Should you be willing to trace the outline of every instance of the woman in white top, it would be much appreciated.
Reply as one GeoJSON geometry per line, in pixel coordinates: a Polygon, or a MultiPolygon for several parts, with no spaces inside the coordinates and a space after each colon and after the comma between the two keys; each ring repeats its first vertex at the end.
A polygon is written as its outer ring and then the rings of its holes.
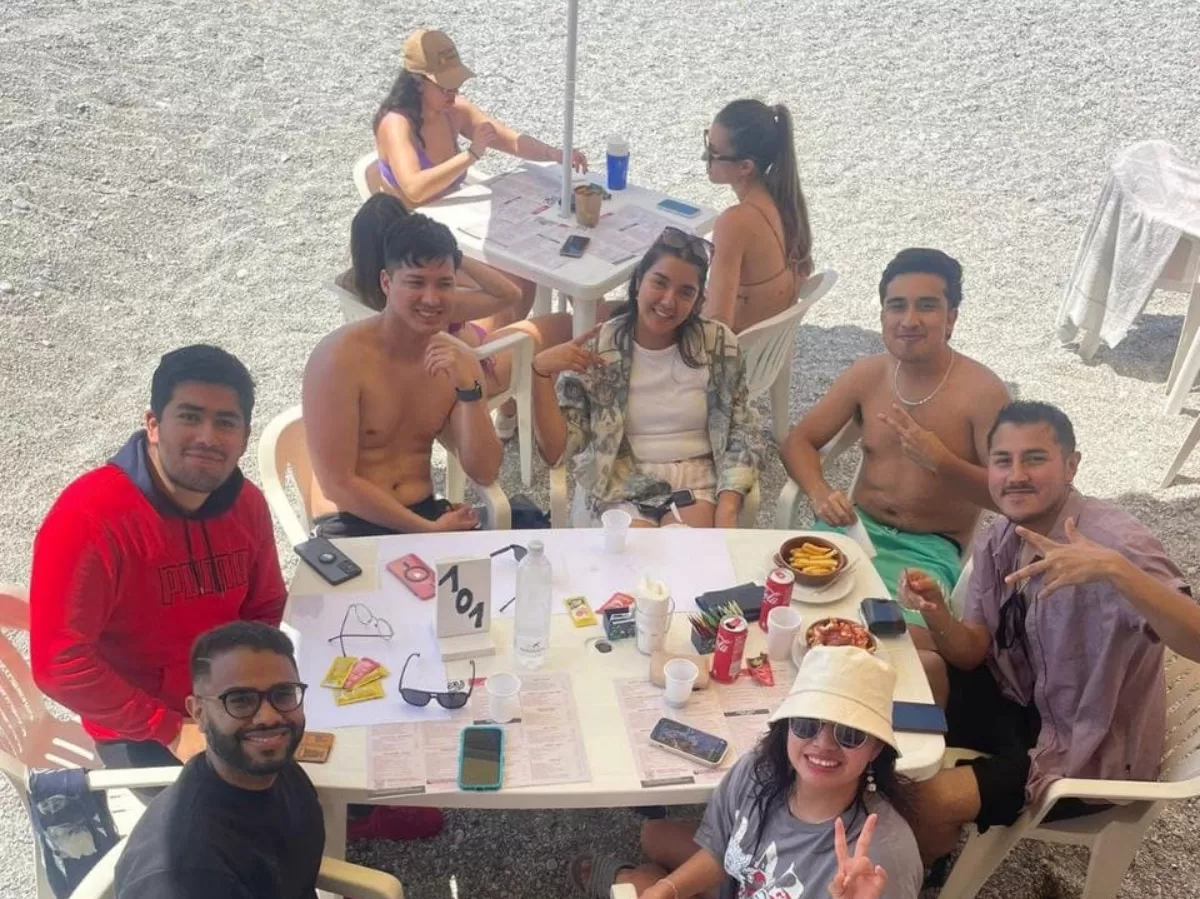
{"type": "Polygon", "coordinates": [[[735,527],[744,498],[755,482],[759,453],[757,420],[748,406],[744,368],[734,335],[726,326],[700,317],[711,248],[707,241],[674,228],[667,228],[639,264],[631,280],[624,310],[582,337],[539,353],[534,359],[534,421],[538,444],[548,465],[571,459],[592,518],[611,508],[625,509],[640,527],[679,524],[700,527],[735,527]]]}

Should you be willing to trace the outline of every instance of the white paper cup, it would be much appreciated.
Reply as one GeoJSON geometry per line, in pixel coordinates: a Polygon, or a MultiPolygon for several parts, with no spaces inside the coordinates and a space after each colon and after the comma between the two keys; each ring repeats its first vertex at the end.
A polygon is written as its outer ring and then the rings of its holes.
{"type": "Polygon", "coordinates": [[[637,610],[642,613],[652,617],[667,615],[673,611],[673,603],[669,589],[663,582],[643,577],[633,591],[637,610]]]}
{"type": "Polygon", "coordinates": [[[628,512],[618,509],[611,509],[604,512],[601,516],[604,535],[604,542],[606,553],[619,553],[624,551],[628,532],[632,519],[628,512]]]}
{"type": "Polygon", "coordinates": [[[699,673],[697,666],[691,660],[678,658],[667,662],[664,667],[665,691],[665,703],[672,708],[681,708],[685,706],[690,696],[699,673]]]}
{"type": "Polygon", "coordinates": [[[487,677],[485,684],[489,706],[489,719],[495,724],[504,724],[519,718],[521,709],[520,702],[520,693],[521,681],[516,675],[508,672],[498,672],[487,677]]]}
{"type": "Polygon", "coordinates": [[[789,606],[781,606],[770,610],[767,623],[767,654],[772,661],[786,660],[790,656],[793,644],[802,624],[802,618],[799,612],[789,606]]]}

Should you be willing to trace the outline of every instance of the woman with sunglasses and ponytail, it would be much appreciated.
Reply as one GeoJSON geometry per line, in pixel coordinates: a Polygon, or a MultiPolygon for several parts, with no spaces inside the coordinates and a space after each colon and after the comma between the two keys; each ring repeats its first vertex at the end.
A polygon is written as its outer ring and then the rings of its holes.
{"type": "Polygon", "coordinates": [[[895,766],[898,754],[891,719],[895,669],[864,650],[850,647],[815,647],[805,655],[789,695],[770,717],[769,729],[754,750],[735,762],[718,786],[698,827],[679,820],[646,821],[641,840],[650,862],[636,867],[606,856],[581,856],[571,864],[571,878],[589,896],[608,897],[613,882],[633,884],[642,899],[677,899],[718,895],[725,899],[816,899],[827,894],[835,899],[916,899],[922,886],[923,868],[913,831],[897,808],[903,808],[895,766]]]}
{"type": "Polygon", "coordinates": [[[731,186],[739,202],[722,213],[715,223],[713,237],[715,248],[709,287],[709,316],[730,325],[736,333],[783,311],[796,300],[801,285],[813,271],[812,240],[807,208],[798,176],[791,114],[783,103],[770,106],[749,98],[728,103],[705,132],[703,155],[711,182],[731,186]]]}
{"type": "Polygon", "coordinates": [[[589,524],[610,508],[628,511],[635,526],[735,527],[745,496],[754,486],[761,447],[757,420],[748,404],[744,365],[733,333],[724,325],[701,317],[710,258],[709,242],[675,228],[666,228],[639,263],[629,284],[626,304],[605,322],[575,340],[539,352],[533,362],[535,436],[547,465],[571,462],[584,500],[589,524]]]}

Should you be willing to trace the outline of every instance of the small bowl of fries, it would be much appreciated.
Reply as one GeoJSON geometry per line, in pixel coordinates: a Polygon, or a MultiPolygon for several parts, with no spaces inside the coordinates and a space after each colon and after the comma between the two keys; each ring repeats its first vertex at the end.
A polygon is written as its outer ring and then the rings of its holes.
{"type": "Polygon", "coordinates": [[[845,571],[847,564],[847,556],[834,544],[828,540],[813,535],[788,539],[780,548],[777,559],[779,563],[789,568],[795,575],[796,583],[806,587],[815,588],[824,587],[836,580],[845,571]]]}

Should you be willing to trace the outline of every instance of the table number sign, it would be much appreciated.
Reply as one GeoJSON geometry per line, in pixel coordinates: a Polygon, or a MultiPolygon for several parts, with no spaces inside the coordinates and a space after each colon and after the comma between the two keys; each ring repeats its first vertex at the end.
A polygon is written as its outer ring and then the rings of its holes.
{"type": "Polygon", "coordinates": [[[483,556],[439,560],[437,564],[436,632],[443,660],[447,661],[495,654],[495,644],[490,634],[491,622],[491,558],[483,556]]]}

